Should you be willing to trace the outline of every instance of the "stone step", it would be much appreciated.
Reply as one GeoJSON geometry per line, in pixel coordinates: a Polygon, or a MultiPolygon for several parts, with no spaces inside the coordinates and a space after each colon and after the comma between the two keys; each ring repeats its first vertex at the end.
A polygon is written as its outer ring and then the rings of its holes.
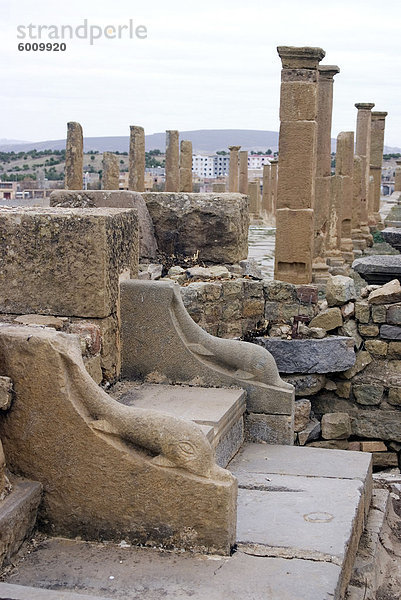
{"type": "Polygon", "coordinates": [[[7,578],[7,583],[36,588],[54,589],[124,600],[169,600],[190,597],[196,600],[242,600],[247,597],[256,600],[342,600],[350,575],[371,494],[371,456],[367,453],[257,444],[246,444],[229,465],[239,480],[238,547],[231,557],[168,552],[152,548],[133,547],[123,541],[119,544],[50,538],[36,545],[35,551],[28,555],[7,578]]]}
{"type": "Polygon", "coordinates": [[[336,573],[325,593],[341,598],[348,585],[371,497],[371,456],[363,453],[316,449],[312,448],[249,444],[244,446],[228,467],[238,479],[239,490],[238,499],[237,537],[239,550],[254,556],[274,558],[298,559],[314,563],[315,568],[320,564],[323,578],[330,564],[332,573],[336,573]]]}
{"type": "Polygon", "coordinates": [[[246,407],[245,392],[239,389],[207,388],[179,385],[151,384],[144,384],[132,381],[124,381],[118,383],[109,390],[110,395],[118,401],[126,405],[154,410],[192,421],[200,425],[209,441],[216,452],[216,463],[224,468],[238,451],[244,440],[244,430],[243,417],[246,407]]]}

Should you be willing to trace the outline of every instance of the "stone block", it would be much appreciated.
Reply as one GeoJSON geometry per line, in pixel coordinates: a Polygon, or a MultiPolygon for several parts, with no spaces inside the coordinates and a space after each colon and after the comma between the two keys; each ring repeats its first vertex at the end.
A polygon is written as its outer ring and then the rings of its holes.
{"type": "Polygon", "coordinates": [[[381,324],[386,322],[386,307],[383,305],[372,305],[371,308],[372,319],[374,323],[378,323],[381,324]]]}
{"type": "Polygon", "coordinates": [[[366,366],[372,362],[372,358],[368,352],[364,351],[359,351],[356,356],[356,359],[354,365],[343,373],[344,377],[348,379],[351,379],[357,374],[364,370],[366,366]]]}
{"type": "Polygon", "coordinates": [[[243,303],[242,312],[243,317],[248,318],[253,317],[257,317],[262,320],[264,313],[264,301],[257,299],[245,299],[243,303]]]}
{"type": "Polygon", "coordinates": [[[390,389],[389,387],[388,400],[389,404],[396,406],[400,406],[401,408],[401,387],[391,387],[390,389]]]}
{"type": "Polygon", "coordinates": [[[311,402],[306,399],[295,400],[294,426],[294,431],[298,433],[299,432],[305,429],[309,422],[310,418],[311,406],[311,402]]]}
{"type": "Polygon", "coordinates": [[[198,253],[200,260],[208,263],[221,264],[233,264],[247,258],[248,252],[248,229],[249,221],[247,197],[240,194],[228,193],[221,194],[171,193],[159,193],[153,192],[141,194],[146,202],[153,223],[159,250],[167,254],[192,256],[198,253]]]}
{"type": "Polygon", "coordinates": [[[337,388],[335,392],[338,397],[347,399],[350,398],[351,390],[351,382],[349,381],[342,381],[340,380],[336,382],[337,388]]]}
{"type": "Polygon", "coordinates": [[[401,341],[397,342],[398,341],[393,341],[388,343],[388,358],[393,359],[401,359],[401,341]]]}
{"type": "Polygon", "coordinates": [[[353,301],[341,306],[341,312],[344,319],[348,319],[354,316],[355,314],[355,304],[353,301]]]}
{"type": "Polygon", "coordinates": [[[358,332],[358,327],[356,321],[350,319],[345,322],[343,326],[338,329],[338,334],[344,336],[353,338],[355,345],[356,349],[360,348],[363,342],[362,338],[358,332]]]}
{"type": "Polygon", "coordinates": [[[365,324],[370,322],[370,314],[371,308],[368,303],[367,301],[358,301],[355,305],[355,316],[358,321],[365,324]]]}
{"type": "MultiPolygon", "coordinates": [[[[370,284],[386,284],[395,279],[401,277],[401,263],[399,255],[375,255],[371,256],[366,256],[355,260],[352,265],[352,268],[356,271],[370,284]]],[[[384,299],[383,299],[383,304],[389,301],[384,299]]],[[[396,302],[401,300],[395,299],[396,302]]],[[[380,302],[374,301],[375,304],[380,302]]]]}
{"type": "Polygon", "coordinates": [[[0,502],[0,565],[9,565],[13,558],[20,548],[25,539],[29,537],[36,523],[37,512],[41,499],[42,486],[40,483],[20,478],[12,478],[12,487],[11,492],[0,502]]]}
{"type": "Polygon", "coordinates": [[[329,307],[340,306],[345,304],[352,300],[355,300],[357,296],[353,279],[341,275],[337,275],[333,277],[330,277],[326,286],[326,297],[329,307]]]}
{"type": "Polygon", "coordinates": [[[335,439],[347,439],[351,434],[351,423],[349,415],[346,413],[335,412],[337,413],[327,413],[323,415],[321,423],[322,433],[322,437],[327,440],[335,439]]]}
{"type": "Polygon", "coordinates": [[[392,304],[394,305],[388,307],[386,317],[386,321],[388,324],[395,325],[401,325],[401,303],[399,304],[392,304]]]}
{"type": "Polygon", "coordinates": [[[396,341],[397,340],[401,340],[401,327],[397,326],[387,325],[382,325],[380,328],[380,337],[383,339],[392,340],[396,341]]]}
{"type": "Polygon", "coordinates": [[[257,342],[265,347],[273,356],[277,364],[279,371],[283,373],[327,373],[343,371],[353,366],[355,362],[354,344],[352,339],[345,337],[332,336],[327,338],[312,340],[314,339],[307,340],[298,339],[288,340],[283,340],[279,338],[256,338],[257,342]]]}
{"type": "Polygon", "coordinates": [[[280,234],[276,236],[275,257],[275,278],[297,284],[311,283],[312,277],[313,235],[313,210],[309,209],[299,210],[293,210],[286,208],[281,208],[276,211],[276,227],[280,234]]]}
{"type": "Polygon", "coordinates": [[[312,203],[316,161],[315,155],[316,149],[316,137],[317,123],[310,121],[283,121],[280,126],[280,176],[278,180],[277,209],[313,209],[312,203]],[[296,155],[297,160],[293,161],[296,155]]]}
{"type": "Polygon", "coordinates": [[[315,441],[311,443],[308,443],[308,447],[322,448],[325,449],[348,450],[350,449],[349,447],[350,443],[346,439],[342,440],[327,440],[315,441]]]}
{"type": "Polygon", "coordinates": [[[379,327],[376,325],[360,324],[358,327],[359,332],[362,337],[375,337],[379,335],[379,327]]]}
{"type": "Polygon", "coordinates": [[[360,443],[361,451],[366,452],[386,452],[387,450],[387,446],[381,441],[361,441],[360,443]]]}
{"type": "Polygon", "coordinates": [[[246,417],[245,424],[245,436],[246,440],[256,443],[264,442],[268,444],[276,444],[293,445],[293,421],[292,417],[283,415],[272,415],[251,413],[246,417]]]}
{"type": "Polygon", "coordinates": [[[353,384],[352,389],[356,400],[358,404],[367,405],[379,405],[381,402],[383,397],[384,387],[373,384],[353,384]]]}
{"type": "Polygon", "coordinates": [[[331,331],[343,325],[343,320],[342,316],[341,311],[338,307],[333,307],[321,312],[315,317],[312,320],[309,324],[309,327],[318,327],[323,329],[327,331],[331,331]]]}
{"type": "Polygon", "coordinates": [[[6,376],[0,376],[0,410],[7,410],[11,407],[13,388],[12,382],[10,378],[6,376]]]}
{"type": "Polygon", "coordinates": [[[297,297],[297,289],[295,285],[290,283],[275,280],[271,281],[265,280],[263,282],[263,288],[266,301],[271,301],[275,302],[280,301],[295,301],[297,297]]]}
{"type": "Polygon", "coordinates": [[[312,121],[316,119],[317,115],[317,87],[314,82],[306,83],[303,81],[286,81],[281,84],[280,109],[280,121],[312,121]]]}
{"type": "Polygon", "coordinates": [[[355,415],[351,415],[352,431],[353,435],[364,438],[380,439],[385,441],[389,440],[401,442],[401,422],[399,410],[386,410],[376,409],[374,410],[368,410],[358,411],[355,415]]]}
{"type": "Polygon", "coordinates": [[[119,279],[122,273],[135,277],[138,269],[137,216],[135,210],[119,209],[88,209],[46,208],[6,209],[0,210],[0,259],[2,266],[0,277],[0,310],[4,313],[24,314],[31,313],[50,315],[102,318],[118,311],[119,279]]]}
{"type": "Polygon", "coordinates": [[[314,374],[296,374],[294,375],[289,375],[283,376],[284,380],[294,386],[295,390],[295,395],[299,397],[302,396],[308,396],[313,395],[319,392],[324,387],[326,382],[326,378],[324,375],[314,374]]]}
{"type": "Polygon", "coordinates": [[[320,437],[321,429],[321,424],[317,419],[313,418],[309,422],[306,427],[302,431],[298,432],[298,439],[299,445],[303,446],[308,443],[318,439],[320,437]]]}
{"type": "Polygon", "coordinates": [[[57,330],[62,330],[65,324],[66,318],[63,318],[44,315],[32,314],[30,315],[23,315],[18,317],[14,319],[15,322],[27,325],[34,325],[46,327],[51,327],[57,330]]]}
{"type": "Polygon", "coordinates": [[[373,467],[376,468],[387,469],[385,468],[397,467],[399,466],[399,462],[397,453],[393,452],[373,452],[373,467]]]}
{"type": "MultiPolygon", "coordinates": [[[[392,303],[401,302],[401,285],[399,279],[394,279],[384,285],[378,289],[371,292],[368,298],[369,304],[388,304],[392,303]]],[[[400,267],[400,274],[401,272],[401,265],[400,267]]]]}
{"type": "Polygon", "coordinates": [[[318,300],[318,287],[310,285],[300,285],[296,287],[296,291],[297,299],[303,304],[309,305],[310,304],[317,304],[318,300]]]}
{"type": "Polygon", "coordinates": [[[381,340],[365,340],[365,346],[366,350],[373,356],[379,358],[387,356],[388,347],[387,343],[381,340]]]}
{"type": "Polygon", "coordinates": [[[63,190],[54,190],[50,196],[50,206],[55,207],[55,206],[67,208],[135,208],[138,215],[138,246],[139,256],[144,259],[155,259],[157,254],[157,245],[154,233],[153,223],[151,219],[145,202],[140,194],[132,191],[104,190],[99,191],[91,190],[81,190],[77,191],[63,190]]]}

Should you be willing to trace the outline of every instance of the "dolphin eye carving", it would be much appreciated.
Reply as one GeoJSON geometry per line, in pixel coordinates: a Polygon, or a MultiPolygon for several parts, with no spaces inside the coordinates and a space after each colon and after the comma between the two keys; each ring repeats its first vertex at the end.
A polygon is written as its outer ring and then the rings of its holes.
{"type": "Polygon", "coordinates": [[[194,455],[196,451],[195,446],[190,442],[186,440],[182,440],[184,441],[180,441],[176,444],[174,446],[175,451],[187,457],[190,457],[194,455]]]}

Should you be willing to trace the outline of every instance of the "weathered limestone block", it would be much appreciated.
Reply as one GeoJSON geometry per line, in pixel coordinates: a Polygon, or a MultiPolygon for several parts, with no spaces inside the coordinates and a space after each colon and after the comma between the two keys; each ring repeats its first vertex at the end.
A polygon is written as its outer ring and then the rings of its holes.
{"type": "Polygon", "coordinates": [[[180,144],[180,192],[193,192],[192,171],[192,142],[187,140],[182,140],[180,144]]]}
{"type": "Polygon", "coordinates": [[[355,362],[354,344],[352,339],[346,337],[332,336],[333,337],[313,340],[304,340],[300,339],[286,340],[278,338],[255,338],[255,341],[266,348],[273,356],[277,364],[278,370],[283,373],[326,373],[343,371],[353,366],[355,362]]]}
{"type": "Polygon", "coordinates": [[[393,467],[399,467],[399,462],[397,453],[393,452],[373,452],[373,467],[379,468],[381,469],[385,469],[393,467]]]}
{"type": "Polygon", "coordinates": [[[120,275],[124,273],[135,276],[138,268],[137,217],[135,210],[111,209],[28,208],[24,209],[1,209],[0,214],[0,260],[2,267],[0,278],[0,310],[4,313],[24,314],[31,313],[99,318],[104,318],[117,311],[120,275]]]}
{"type": "Polygon", "coordinates": [[[232,475],[215,464],[214,453],[202,430],[196,424],[155,411],[126,406],[114,400],[95,384],[85,370],[76,338],[53,330],[18,327],[2,327],[0,333],[0,368],[9,374],[15,383],[16,395],[12,410],[0,418],[0,431],[10,468],[43,483],[44,493],[41,511],[43,525],[54,535],[73,537],[79,535],[89,539],[127,540],[132,543],[171,546],[228,554],[235,539],[236,507],[236,482],[232,475]],[[29,431],[29,436],[21,435],[21,431],[29,431]]]}
{"type": "Polygon", "coordinates": [[[295,285],[287,282],[272,280],[274,281],[265,280],[263,283],[264,294],[266,300],[280,302],[290,300],[296,301],[297,297],[297,289],[295,285]]]}
{"type": "MultiPolygon", "coordinates": [[[[294,387],[281,380],[274,360],[270,353],[254,344],[232,340],[215,338],[204,331],[191,319],[183,305],[178,285],[170,282],[130,281],[121,283],[121,295],[123,376],[130,379],[135,378],[143,379],[151,374],[157,373],[162,374],[174,383],[184,382],[207,387],[239,387],[247,390],[247,408],[248,412],[278,415],[287,415],[293,419],[294,387]]],[[[289,443],[287,438],[281,443],[289,443]]]]}
{"type": "Polygon", "coordinates": [[[143,195],[153,222],[159,250],[168,254],[178,254],[188,256],[192,256],[199,252],[199,259],[205,262],[221,264],[232,264],[246,258],[248,253],[248,231],[249,221],[247,200],[245,196],[237,194],[185,194],[147,193],[143,195]]]}
{"type": "Polygon", "coordinates": [[[401,340],[401,327],[388,325],[382,325],[380,328],[380,336],[382,339],[391,340],[401,340]]]}
{"type": "Polygon", "coordinates": [[[322,328],[327,331],[330,331],[339,327],[343,326],[343,320],[342,316],[341,311],[338,307],[333,307],[321,312],[315,317],[312,320],[309,324],[309,327],[317,327],[322,328]]]}
{"type": "Polygon", "coordinates": [[[119,190],[119,166],[118,157],[112,153],[108,152],[103,152],[102,171],[102,186],[104,190],[119,190]]]}
{"type": "Polygon", "coordinates": [[[388,398],[388,403],[392,405],[401,407],[401,387],[392,387],[389,389],[388,398]]]}
{"type": "Polygon", "coordinates": [[[129,160],[129,180],[128,184],[129,190],[140,192],[144,192],[145,158],[145,137],[144,128],[139,126],[130,126],[130,137],[129,160]]]}
{"type": "Polygon", "coordinates": [[[318,439],[320,437],[321,429],[321,424],[316,418],[312,418],[309,422],[305,429],[299,432],[297,437],[298,439],[299,445],[303,446],[304,445],[318,439]]]}
{"type": "Polygon", "coordinates": [[[371,308],[367,301],[357,301],[355,305],[355,315],[357,320],[362,323],[369,323],[370,319],[371,308]]]}
{"type": "Polygon", "coordinates": [[[322,433],[322,437],[327,440],[334,439],[347,439],[351,434],[351,423],[349,415],[346,413],[327,413],[323,415],[321,423],[322,433]]]}
{"type": "Polygon", "coordinates": [[[83,133],[81,125],[76,122],[67,122],[67,129],[66,155],[65,172],[65,189],[80,190],[83,188],[83,133]]]}
{"type": "Polygon", "coordinates": [[[326,288],[326,299],[330,307],[343,305],[351,300],[355,300],[357,296],[356,293],[354,281],[350,277],[346,277],[341,275],[337,275],[329,278],[326,288]]]}
{"type": "Polygon", "coordinates": [[[401,359],[401,341],[397,342],[398,341],[393,341],[388,344],[388,358],[395,359],[401,359]]]}
{"type": "Polygon", "coordinates": [[[360,411],[355,415],[351,415],[352,434],[361,437],[366,437],[374,439],[391,440],[401,442],[401,422],[399,410],[386,410],[377,409],[373,410],[366,410],[360,411]]]}
{"type": "Polygon", "coordinates": [[[286,375],[281,377],[287,382],[294,386],[295,390],[295,397],[311,396],[319,392],[325,386],[326,380],[326,376],[319,374],[295,374],[293,375],[286,375]]]}
{"type": "Polygon", "coordinates": [[[368,352],[362,350],[362,351],[358,352],[356,356],[355,364],[351,368],[346,370],[343,374],[347,379],[351,379],[357,374],[364,370],[366,366],[372,362],[372,358],[368,352]]]}
{"type": "Polygon", "coordinates": [[[259,443],[268,440],[270,444],[283,444],[292,445],[294,433],[293,426],[293,421],[290,416],[282,415],[271,415],[251,413],[247,418],[245,422],[245,439],[252,442],[259,443]],[[281,441],[286,439],[286,442],[281,441]]]}
{"type": "Polygon", "coordinates": [[[372,305],[371,308],[372,315],[372,319],[374,323],[379,323],[381,324],[386,322],[386,307],[383,305],[372,305]]]}
{"type": "Polygon", "coordinates": [[[166,130],[166,143],[165,166],[165,192],[178,192],[180,188],[179,153],[179,131],[175,130],[166,130]]]}
{"type": "Polygon", "coordinates": [[[376,325],[366,325],[360,324],[358,327],[359,333],[364,337],[375,337],[379,335],[379,327],[376,325]]]}
{"type": "Polygon", "coordinates": [[[56,190],[50,194],[50,206],[57,206],[71,208],[102,208],[106,207],[115,208],[135,208],[138,214],[139,240],[139,257],[143,259],[155,259],[157,252],[157,245],[155,237],[153,224],[151,219],[145,202],[140,194],[130,191],[86,191],[77,192],[64,190],[60,191],[56,190]]]}
{"type": "Polygon", "coordinates": [[[381,340],[365,340],[365,346],[366,350],[373,356],[379,358],[387,356],[388,347],[387,343],[381,340]]]}

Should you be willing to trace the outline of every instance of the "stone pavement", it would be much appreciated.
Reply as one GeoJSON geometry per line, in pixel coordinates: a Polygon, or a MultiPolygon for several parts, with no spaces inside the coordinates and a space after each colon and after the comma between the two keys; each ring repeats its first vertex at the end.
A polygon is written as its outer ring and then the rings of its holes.
{"type": "Polygon", "coordinates": [[[371,495],[370,454],[261,444],[246,444],[229,466],[239,480],[238,547],[231,557],[168,552],[152,548],[132,547],[128,544],[96,543],[50,537],[39,544],[7,575],[7,584],[15,584],[15,589],[0,583],[0,598],[23,600],[31,598],[79,600],[80,594],[87,598],[138,600],[181,599],[185,598],[215,600],[231,599],[272,600],[340,600],[345,594],[371,495]],[[19,586],[30,586],[55,591],[49,595],[25,595],[19,586]],[[63,595],[69,591],[75,595],[63,595]]]}

